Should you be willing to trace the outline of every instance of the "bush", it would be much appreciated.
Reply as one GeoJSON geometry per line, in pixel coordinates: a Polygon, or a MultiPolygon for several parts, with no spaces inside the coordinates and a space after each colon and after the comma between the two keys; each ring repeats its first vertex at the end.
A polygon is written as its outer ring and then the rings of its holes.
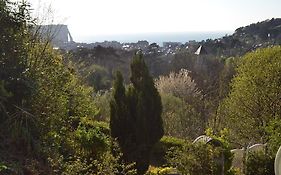
{"type": "Polygon", "coordinates": [[[94,102],[97,107],[98,107],[99,113],[95,118],[96,119],[100,121],[104,121],[109,123],[110,119],[110,99],[112,99],[112,92],[110,91],[103,91],[105,92],[99,91],[94,96],[94,102]]]}
{"type": "Polygon", "coordinates": [[[205,134],[209,136],[213,139],[212,142],[215,143],[220,143],[220,150],[224,157],[224,174],[229,175],[235,174],[236,170],[232,168],[233,153],[231,153],[231,149],[230,144],[228,140],[230,139],[228,138],[230,134],[228,129],[225,128],[219,131],[219,132],[217,135],[213,134],[215,132],[210,128],[208,128],[205,132],[207,133],[205,134]]]}
{"type": "Polygon", "coordinates": [[[78,150],[79,148],[81,149],[81,153],[85,156],[87,156],[97,158],[103,154],[109,149],[110,143],[109,130],[105,123],[88,120],[85,119],[81,121],[79,126],[75,132],[75,136],[76,140],[79,145],[78,150]]]}
{"type": "Polygon", "coordinates": [[[162,118],[163,120],[163,124],[165,135],[182,138],[189,139],[193,139],[197,137],[199,133],[199,135],[203,133],[205,126],[204,121],[201,114],[191,105],[186,103],[183,99],[177,97],[170,94],[161,93],[161,97],[163,108],[162,118]]]}
{"type": "Polygon", "coordinates": [[[275,156],[272,156],[263,151],[256,151],[258,152],[249,153],[246,160],[246,175],[273,175],[274,173],[274,162],[275,156]]]}
{"type": "Polygon", "coordinates": [[[210,174],[208,175],[216,174],[217,170],[217,168],[215,160],[216,157],[219,157],[219,153],[217,149],[214,149],[211,145],[200,143],[198,144],[186,143],[182,149],[175,149],[170,151],[168,155],[168,159],[169,165],[176,168],[183,174],[197,175],[200,174],[210,174]]]}
{"type": "Polygon", "coordinates": [[[145,175],[167,175],[173,173],[173,174],[178,173],[176,169],[171,167],[150,167],[148,171],[145,175]]]}
{"type": "MultiPolygon", "coordinates": [[[[213,142],[205,143],[201,143],[199,142],[195,144],[190,142],[186,142],[180,147],[175,147],[169,151],[167,155],[168,165],[174,167],[182,173],[187,174],[193,175],[204,174],[214,175],[221,174],[223,169],[225,175],[232,175],[236,172],[231,168],[232,157],[233,157],[229,147],[227,141],[225,141],[225,135],[227,135],[227,130],[222,130],[219,137],[217,136],[211,135],[213,142]],[[220,143],[219,145],[212,143],[220,143]]],[[[209,131],[211,130],[207,130],[207,135],[209,131]]]]}
{"type": "Polygon", "coordinates": [[[169,150],[177,148],[181,149],[183,146],[185,142],[184,140],[173,137],[170,137],[164,136],[154,147],[151,154],[151,164],[158,166],[161,166],[167,163],[166,156],[169,150]]]}

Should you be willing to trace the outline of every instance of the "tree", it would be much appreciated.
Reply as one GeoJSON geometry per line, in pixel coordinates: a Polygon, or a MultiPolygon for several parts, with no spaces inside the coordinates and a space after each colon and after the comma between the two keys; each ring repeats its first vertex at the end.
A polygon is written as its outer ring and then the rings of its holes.
{"type": "Polygon", "coordinates": [[[109,123],[110,121],[110,103],[112,96],[112,91],[110,90],[106,91],[100,91],[94,94],[94,102],[95,104],[98,108],[99,112],[97,116],[96,117],[97,120],[102,121],[109,123]]]}
{"type": "Polygon", "coordinates": [[[185,69],[181,69],[178,73],[172,72],[167,76],[161,76],[157,79],[155,84],[158,89],[160,93],[168,93],[173,95],[182,99],[186,102],[191,105],[198,103],[198,101],[201,101],[203,97],[201,91],[197,88],[197,84],[194,81],[189,74],[190,73],[189,71],[185,69]]]}
{"type": "Polygon", "coordinates": [[[130,127],[134,124],[133,119],[133,118],[129,116],[128,111],[128,105],[126,96],[125,92],[125,88],[123,85],[123,78],[122,74],[118,71],[116,74],[116,78],[114,82],[113,89],[113,98],[115,99],[110,102],[110,121],[111,137],[116,138],[121,148],[122,152],[124,152],[125,160],[129,156],[125,153],[127,152],[130,146],[130,136],[132,133],[132,129],[134,128],[130,127]]]}
{"type": "Polygon", "coordinates": [[[229,57],[231,58],[227,58],[224,62],[224,66],[220,74],[219,81],[219,98],[222,99],[226,97],[229,94],[230,90],[230,83],[232,79],[236,73],[235,69],[240,59],[239,58],[229,57]]]}
{"type": "Polygon", "coordinates": [[[170,150],[167,155],[168,165],[169,165],[176,168],[180,173],[187,175],[207,175],[205,174],[212,175],[220,174],[222,173],[218,173],[218,164],[217,164],[220,153],[220,148],[218,147],[214,147],[213,145],[209,144],[205,144],[201,143],[193,144],[189,142],[187,142],[180,148],[175,148],[170,150]]]}
{"type": "Polygon", "coordinates": [[[281,56],[281,46],[271,48],[261,49],[254,52],[250,53],[243,57],[237,69],[237,75],[233,80],[231,86],[231,91],[229,95],[220,106],[218,112],[220,120],[222,120],[224,125],[229,128],[233,136],[233,141],[242,144],[249,144],[249,142],[260,142],[265,141],[266,135],[265,128],[273,118],[280,118],[281,114],[281,83],[280,79],[281,75],[281,66],[280,62],[281,56]]]}
{"type": "Polygon", "coordinates": [[[195,138],[199,135],[202,134],[205,128],[206,122],[207,117],[205,117],[205,104],[203,100],[203,96],[201,91],[197,87],[197,85],[191,77],[189,71],[185,69],[181,69],[178,73],[172,72],[167,76],[160,76],[155,82],[157,88],[160,93],[162,98],[163,112],[162,116],[164,123],[165,134],[171,135],[176,137],[187,138],[195,138]]]}
{"type": "Polygon", "coordinates": [[[163,111],[162,115],[164,131],[165,131],[165,135],[179,138],[190,139],[194,139],[200,135],[204,134],[205,125],[201,117],[199,112],[192,106],[188,104],[181,99],[170,94],[161,93],[162,104],[163,106],[163,111]]]}
{"type": "MultiPolygon", "coordinates": [[[[92,99],[93,89],[81,84],[74,71],[70,71],[70,67],[65,66],[61,55],[57,51],[53,50],[51,44],[40,42],[40,38],[33,36],[34,32],[32,29],[34,24],[29,12],[29,5],[24,1],[16,3],[6,0],[0,0],[0,95],[0,148],[1,146],[0,156],[1,164],[7,165],[9,171],[14,171],[7,174],[34,174],[36,172],[43,174],[52,174],[54,171],[57,174],[64,174],[69,164],[73,165],[73,162],[85,162],[89,163],[90,158],[82,155],[80,150],[76,146],[81,144],[75,137],[75,133],[79,133],[80,138],[86,138],[89,143],[96,138],[92,145],[92,149],[103,140],[103,137],[96,137],[106,135],[99,133],[99,127],[91,125],[90,129],[86,128],[84,123],[80,120],[84,118],[90,119],[94,117],[97,112],[92,99]],[[74,159],[63,159],[67,157],[71,157],[74,159]]],[[[77,163],[74,165],[85,166],[77,163]]],[[[99,154],[103,154],[98,149],[99,154]]],[[[78,174],[84,174],[80,171],[78,174]]]]}
{"type": "Polygon", "coordinates": [[[28,27],[33,24],[33,22],[29,14],[29,6],[25,1],[19,2],[11,2],[7,0],[0,0],[0,26],[1,24],[0,33],[0,82],[1,80],[0,87],[0,121],[1,125],[0,130],[0,135],[4,135],[9,136],[14,135],[15,145],[20,144],[22,149],[27,148],[30,143],[31,138],[33,138],[37,135],[35,129],[30,127],[35,125],[34,121],[29,109],[30,96],[33,90],[31,87],[34,82],[27,74],[28,66],[28,62],[29,36],[28,27]]]}
{"type": "Polygon", "coordinates": [[[131,64],[131,78],[132,86],[129,87],[126,93],[123,84],[123,80],[121,74],[117,72],[117,76],[114,85],[113,99],[111,103],[111,119],[110,124],[112,137],[117,138],[125,158],[129,161],[136,162],[136,166],[138,174],[144,174],[148,168],[149,164],[149,159],[151,150],[154,144],[160,140],[163,135],[162,118],[161,120],[162,107],[160,95],[154,85],[153,79],[151,77],[141,54],[136,54],[131,64]]]}

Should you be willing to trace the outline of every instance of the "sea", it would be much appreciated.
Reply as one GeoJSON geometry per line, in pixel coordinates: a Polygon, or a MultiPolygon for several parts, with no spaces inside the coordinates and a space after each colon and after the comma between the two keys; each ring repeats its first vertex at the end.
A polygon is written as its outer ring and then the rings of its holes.
{"type": "Polygon", "coordinates": [[[162,45],[164,41],[165,42],[179,42],[184,44],[185,43],[193,40],[198,41],[200,41],[210,39],[216,39],[221,38],[225,36],[231,35],[234,31],[221,31],[217,32],[192,32],[170,33],[146,33],[130,34],[108,35],[102,35],[92,36],[82,37],[78,38],[78,42],[92,43],[96,42],[111,41],[117,41],[121,43],[131,43],[143,40],[149,41],[147,42],[151,43],[157,43],[158,45],[162,45]]]}

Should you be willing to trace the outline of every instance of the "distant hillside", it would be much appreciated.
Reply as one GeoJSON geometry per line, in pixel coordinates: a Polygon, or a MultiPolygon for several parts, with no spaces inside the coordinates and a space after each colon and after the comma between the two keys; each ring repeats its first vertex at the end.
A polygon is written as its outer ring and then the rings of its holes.
{"type": "MultiPolygon", "coordinates": [[[[184,44],[180,44],[171,42],[168,46],[159,46],[155,43],[143,47],[144,58],[152,76],[157,77],[160,75],[168,75],[172,70],[176,72],[183,68],[191,71],[191,76],[196,82],[198,86],[206,92],[213,91],[208,94],[213,93],[214,89],[218,89],[220,73],[224,68],[224,61],[231,57],[243,56],[246,53],[261,47],[266,47],[281,44],[281,18],[268,20],[236,29],[234,34],[216,39],[210,39],[199,42],[191,41],[184,44]],[[201,48],[200,54],[195,54],[199,47],[201,48]],[[202,60],[198,59],[198,57],[205,58],[202,60]]],[[[96,90],[107,89],[111,87],[111,83],[113,79],[113,75],[116,70],[120,70],[124,75],[125,82],[129,82],[130,72],[130,65],[131,59],[136,51],[140,48],[137,47],[132,47],[132,49],[128,49],[97,46],[92,48],[85,48],[79,47],[68,52],[77,66],[77,70],[88,84],[94,86],[96,90]]],[[[134,46],[134,42],[130,44],[134,46]]]]}
{"type": "Polygon", "coordinates": [[[239,56],[243,55],[247,52],[261,47],[265,47],[273,45],[281,45],[281,18],[272,18],[272,19],[256,23],[243,27],[236,29],[233,35],[223,37],[218,39],[199,42],[198,45],[203,45],[209,54],[213,54],[213,55],[226,57],[235,56],[239,56]]]}
{"type": "Polygon", "coordinates": [[[259,39],[262,41],[267,41],[271,39],[276,40],[280,42],[281,36],[281,18],[275,18],[277,19],[272,18],[271,20],[268,20],[249,25],[245,27],[241,27],[235,30],[234,37],[243,38],[252,37],[256,37],[254,38],[259,39]]]}

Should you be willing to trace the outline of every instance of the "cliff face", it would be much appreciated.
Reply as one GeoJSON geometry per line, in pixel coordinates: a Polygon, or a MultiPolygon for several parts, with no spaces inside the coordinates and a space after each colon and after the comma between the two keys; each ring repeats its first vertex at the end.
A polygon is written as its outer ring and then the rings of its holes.
{"type": "Polygon", "coordinates": [[[51,41],[53,45],[58,47],[63,44],[70,43],[68,42],[73,42],[73,39],[68,29],[67,25],[57,24],[59,25],[42,25],[38,26],[38,32],[41,36],[42,38],[47,39],[51,41]]]}

